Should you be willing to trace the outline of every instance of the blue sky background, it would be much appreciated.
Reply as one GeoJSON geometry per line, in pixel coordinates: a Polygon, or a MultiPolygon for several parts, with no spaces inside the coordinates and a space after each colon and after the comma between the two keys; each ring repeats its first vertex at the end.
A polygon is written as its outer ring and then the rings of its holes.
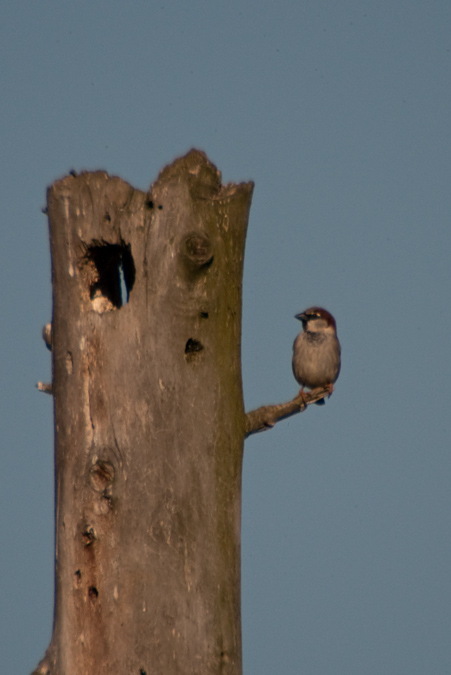
{"type": "Polygon", "coordinates": [[[256,181],[246,248],[242,348],[246,409],[293,398],[298,389],[291,372],[291,347],[299,325],[292,316],[313,303],[323,305],[336,316],[343,353],[342,371],[334,395],[323,408],[315,407],[246,442],[243,493],[242,603],[245,675],[402,675],[448,675],[451,671],[451,445],[450,441],[451,231],[451,5],[449,1],[263,0],[76,2],[15,0],[1,2],[0,47],[1,358],[0,417],[0,648],[2,673],[28,674],[41,658],[50,640],[53,606],[53,427],[51,398],[35,390],[35,382],[50,378],[50,358],[39,333],[51,315],[50,260],[46,217],[41,213],[47,186],[70,170],[104,169],[145,190],[163,166],[194,146],[205,150],[227,181],[256,181]]]}

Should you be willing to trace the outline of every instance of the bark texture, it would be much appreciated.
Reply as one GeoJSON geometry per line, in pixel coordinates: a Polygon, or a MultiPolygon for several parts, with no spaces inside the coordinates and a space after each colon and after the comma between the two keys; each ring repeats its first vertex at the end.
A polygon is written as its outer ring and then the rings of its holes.
{"type": "Polygon", "coordinates": [[[47,653],[36,672],[54,675],[173,675],[193,673],[239,675],[241,671],[240,566],[241,467],[245,429],[240,367],[241,293],[244,244],[253,183],[221,186],[220,174],[201,151],[192,151],[164,169],[147,194],[104,172],[70,175],[49,188],[48,199],[52,263],[53,299],[52,344],[56,463],[56,591],[54,633],[47,653]]]}

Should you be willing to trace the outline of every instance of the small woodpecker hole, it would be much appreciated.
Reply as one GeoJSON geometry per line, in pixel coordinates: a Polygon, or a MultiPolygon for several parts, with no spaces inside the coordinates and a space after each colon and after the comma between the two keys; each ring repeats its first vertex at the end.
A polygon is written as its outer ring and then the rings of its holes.
{"type": "Polygon", "coordinates": [[[74,584],[75,588],[79,588],[81,583],[81,572],[79,569],[75,571],[74,576],[74,584]]]}
{"type": "Polygon", "coordinates": [[[99,593],[96,587],[94,586],[90,586],[88,589],[88,594],[90,598],[90,599],[94,600],[98,598],[99,593]]]}
{"type": "Polygon", "coordinates": [[[201,352],[202,352],[204,348],[201,342],[192,338],[189,338],[185,346],[185,357],[187,362],[191,362],[198,357],[201,352]]]}

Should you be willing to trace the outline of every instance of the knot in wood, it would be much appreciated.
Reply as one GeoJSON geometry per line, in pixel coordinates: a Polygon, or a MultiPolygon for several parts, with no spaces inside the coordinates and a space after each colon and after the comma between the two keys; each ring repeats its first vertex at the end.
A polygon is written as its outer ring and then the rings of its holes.
{"type": "Polygon", "coordinates": [[[183,251],[185,258],[194,269],[200,269],[210,265],[213,259],[212,246],[210,241],[206,235],[195,233],[188,235],[184,242],[183,251]]]}
{"type": "Polygon", "coordinates": [[[114,466],[108,461],[99,459],[90,470],[91,485],[96,492],[104,493],[112,484],[114,480],[115,474],[114,466]]]}

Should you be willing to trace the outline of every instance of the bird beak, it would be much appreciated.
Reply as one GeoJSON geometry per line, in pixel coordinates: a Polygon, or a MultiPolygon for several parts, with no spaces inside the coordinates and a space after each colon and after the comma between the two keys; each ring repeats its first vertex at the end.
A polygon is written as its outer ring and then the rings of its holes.
{"type": "Polygon", "coordinates": [[[300,321],[304,321],[306,318],[304,313],[296,314],[294,318],[300,321]]]}

